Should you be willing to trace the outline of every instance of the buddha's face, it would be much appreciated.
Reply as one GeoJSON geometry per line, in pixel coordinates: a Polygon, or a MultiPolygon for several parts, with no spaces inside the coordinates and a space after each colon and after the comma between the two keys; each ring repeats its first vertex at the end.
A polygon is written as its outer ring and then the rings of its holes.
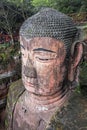
{"type": "Polygon", "coordinates": [[[28,91],[36,94],[45,95],[51,95],[55,93],[60,89],[61,89],[64,78],[65,77],[66,69],[64,62],[66,54],[66,52],[64,44],[60,41],[53,38],[45,37],[39,37],[33,38],[29,40],[27,40],[21,37],[20,40],[22,56],[22,79],[25,87],[28,91]]]}

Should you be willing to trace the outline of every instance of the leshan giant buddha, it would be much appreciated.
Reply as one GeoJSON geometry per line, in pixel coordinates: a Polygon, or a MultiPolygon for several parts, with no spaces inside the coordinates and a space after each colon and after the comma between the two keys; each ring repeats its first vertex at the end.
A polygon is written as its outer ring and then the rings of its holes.
{"type": "MultiPolygon", "coordinates": [[[[12,98],[9,103],[10,94],[12,95],[13,91],[9,91],[8,100],[8,120],[9,124],[8,129],[11,130],[43,130],[47,129],[52,130],[56,130],[56,126],[54,129],[49,123],[53,115],[55,115],[56,111],[61,112],[62,108],[68,103],[68,100],[72,92],[72,91],[77,84],[78,80],[78,76],[79,70],[78,66],[82,57],[83,51],[83,46],[81,42],[77,40],[79,40],[79,35],[78,30],[74,24],[71,18],[64,14],[56,11],[56,10],[48,8],[44,9],[43,9],[36,14],[26,20],[21,27],[20,32],[20,43],[22,55],[22,79],[25,90],[22,91],[22,86],[19,86],[15,87],[16,91],[15,95],[13,94],[12,98]],[[9,108],[10,110],[12,114],[9,114],[9,108]],[[20,91],[18,90],[20,87],[20,91]]],[[[62,121],[62,126],[64,126],[63,122],[62,121]]]]}

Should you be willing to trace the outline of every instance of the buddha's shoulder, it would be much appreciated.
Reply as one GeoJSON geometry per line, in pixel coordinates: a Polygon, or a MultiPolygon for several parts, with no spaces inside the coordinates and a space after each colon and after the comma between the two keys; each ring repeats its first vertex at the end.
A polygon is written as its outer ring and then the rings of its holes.
{"type": "Polygon", "coordinates": [[[68,119],[72,120],[73,123],[78,122],[82,123],[79,121],[82,121],[86,119],[87,122],[87,97],[83,95],[80,93],[75,92],[70,99],[67,106],[66,106],[64,110],[66,114],[65,114],[68,119]]]}
{"type": "Polygon", "coordinates": [[[51,119],[49,125],[48,123],[48,127],[52,128],[52,130],[57,130],[59,127],[59,130],[81,130],[79,129],[84,130],[82,129],[86,130],[87,128],[87,97],[84,97],[82,94],[78,93],[74,93],[70,99],[67,105],[62,108],[61,111],[57,111],[53,116],[51,119]]]}
{"type": "Polygon", "coordinates": [[[18,80],[12,83],[9,87],[9,89],[7,97],[7,102],[6,111],[6,115],[5,124],[6,130],[10,130],[11,128],[12,121],[13,115],[12,115],[16,104],[20,96],[24,93],[25,89],[23,85],[21,78],[20,80],[18,80]]]}
{"type": "Polygon", "coordinates": [[[12,83],[11,84],[9,87],[8,95],[11,94],[16,96],[17,93],[22,94],[20,93],[26,89],[24,87],[21,79],[18,80],[12,83]]]}
{"type": "Polygon", "coordinates": [[[10,103],[14,104],[14,101],[15,103],[20,96],[25,90],[25,88],[24,87],[21,79],[18,80],[12,83],[9,87],[9,89],[7,97],[7,104],[10,103]]]}

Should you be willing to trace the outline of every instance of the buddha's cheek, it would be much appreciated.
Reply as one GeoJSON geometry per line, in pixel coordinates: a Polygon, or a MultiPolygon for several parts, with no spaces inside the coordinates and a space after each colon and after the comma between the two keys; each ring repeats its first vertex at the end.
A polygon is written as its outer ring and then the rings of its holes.
{"type": "Polygon", "coordinates": [[[44,92],[49,92],[50,94],[55,92],[59,90],[63,82],[65,75],[65,70],[66,70],[64,66],[62,68],[58,67],[51,68],[51,69],[48,74],[47,72],[46,75],[40,76],[39,75],[38,82],[39,88],[40,88],[44,91],[42,92],[46,91],[44,92]]]}
{"type": "Polygon", "coordinates": [[[47,62],[39,62],[35,61],[34,64],[35,70],[36,68],[37,75],[42,76],[43,78],[43,76],[47,78],[48,77],[52,74],[53,74],[53,69],[54,69],[56,65],[55,61],[51,60],[53,61],[47,62]]]}
{"type": "Polygon", "coordinates": [[[59,83],[58,76],[57,74],[59,73],[54,73],[54,70],[51,69],[48,73],[43,74],[45,75],[40,75],[36,76],[38,77],[38,88],[42,90],[44,92],[52,92],[57,90],[55,89],[59,89],[58,88],[59,83]]]}
{"type": "Polygon", "coordinates": [[[54,68],[51,72],[49,79],[49,86],[48,84],[50,91],[54,91],[53,90],[55,91],[59,89],[58,88],[62,79],[62,76],[60,72],[61,72],[59,67],[55,67],[57,68],[54,68]]]}
{"type": "Polygon", "coordinates": [[[54,75],[51,75],[50,79],[49,80],[49,90],[52,91],[56,89],[56,87],[59,87],[57,86],[58,84],[57,80],[55,80],[54,75]]]}

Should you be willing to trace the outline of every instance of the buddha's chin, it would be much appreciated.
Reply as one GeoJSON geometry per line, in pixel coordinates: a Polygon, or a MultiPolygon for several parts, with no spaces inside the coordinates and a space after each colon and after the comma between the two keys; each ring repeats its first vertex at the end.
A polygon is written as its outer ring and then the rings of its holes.
{"type": "Polygon", "coordinates": [[[52,86],[50,87],[49,85],[41,86],[41,84],[37,84],[37,82],[34,82],[34,81],[32,82],[32,80],[26,80],[26,78],[24,79],[22,78],[24,86],[28,92],[33,93],[38,95],[41,95],[41,96],[50,96],[53,95],[56,93],[61,89],[57,88],[56,90],[55,87],[53,87],[52,86]],[[32,83],[31,82],[32,82],[32,83]],[[52,88],[51,87],[52,87],[52,88]],[[51,89],[50,88],[51,88],[51,89]]]}
{"type": "Polygon", "coordinates": [[[24,85],[27,91],[28,90],[30,92],[35,93],[35,88],[37,87],[33,84],[29,82],[25,82],[27,81],[23,82],[24,85]]]}
{"type": "Polygon", "coordinates": [[[51,96],[55,94],[57,92],[53,92],[52,90],[52,92],[48,89],[49,90],[41,89],[42,88],[37,89],[35,85],[29,84],[24,83],[25,88],[27,91],[36,95],[43,96],[51,96]]]}

